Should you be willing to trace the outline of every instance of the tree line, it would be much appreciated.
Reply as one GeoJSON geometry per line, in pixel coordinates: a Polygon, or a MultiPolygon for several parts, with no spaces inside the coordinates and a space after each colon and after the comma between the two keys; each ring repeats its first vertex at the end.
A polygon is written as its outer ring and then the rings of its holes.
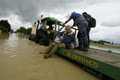
{"type": "Polygon", "coordinates": [[[26,34],[31,34],[31,32],[32,28],[30,28],[20,27],[19,30],[18,28],[16,32],[18,32],[26,34]]]}
{"type": "Polygon", "coordinates": [[[105,41],[106,40],[101,40],[97,41],[91,40],[91,42],[101,44],[115,44],[113,42],[105,41]]]}

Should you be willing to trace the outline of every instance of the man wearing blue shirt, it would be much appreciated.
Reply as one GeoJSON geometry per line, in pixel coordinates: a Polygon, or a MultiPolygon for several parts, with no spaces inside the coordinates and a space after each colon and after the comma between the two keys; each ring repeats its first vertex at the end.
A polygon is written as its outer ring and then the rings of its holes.
{"type": "Polygon", "coordinates": [[[62,25],[64,25],[70,21],[72,18],[74,22],[74,25],[72,26],[77,26],[78,28],[78,33],[77,37],[79,41],[79,45],[78,49],[85,51],[88,51],[88,40],[87,33],[88,23],[84,17],[80,14],[75,12],[73,12],[68,20],[66,20],[66,22],[62,25]]]}

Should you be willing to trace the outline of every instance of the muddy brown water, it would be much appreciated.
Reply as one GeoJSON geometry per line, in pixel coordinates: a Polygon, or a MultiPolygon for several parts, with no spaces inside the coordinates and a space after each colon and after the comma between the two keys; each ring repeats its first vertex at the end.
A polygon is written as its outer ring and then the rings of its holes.
{"type": "Polygon", "coordinates": [[[83,69],[78,66],[77,66],[69,61],[67,61],[64,59],[56,55],[53,56],[53,57],[46,60],[47,59],[44,59],[42,54],[39,54],[40,50],[43,53],[46,48],[46,47],[38,45],[33,42],[28,40],[24,35],[18,34],[12,33],[14,34],[2,34],[4,33],[0,34],[0,80],[98,80],[96,77],[83,70],[83,69]]]}

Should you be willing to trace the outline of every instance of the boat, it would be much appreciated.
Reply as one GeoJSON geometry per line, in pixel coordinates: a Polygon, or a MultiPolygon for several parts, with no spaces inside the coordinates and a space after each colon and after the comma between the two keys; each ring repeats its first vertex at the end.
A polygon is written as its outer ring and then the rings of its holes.
{"type": "Polygon", "coordinates": [[[73,49],[75,50],[63,49],[65,48],[60,48],[58,52],[58,54],[62,55],[78,63],[83,65],[85,69],[87,69],[91,72],[95,74],[93,75],[96,75],[102,79],[105,80],[120,80],[120,54],[118,54],[108,51],[100,50],[91,48],[88,52],[84,52],[79,50],[73,49]]]}

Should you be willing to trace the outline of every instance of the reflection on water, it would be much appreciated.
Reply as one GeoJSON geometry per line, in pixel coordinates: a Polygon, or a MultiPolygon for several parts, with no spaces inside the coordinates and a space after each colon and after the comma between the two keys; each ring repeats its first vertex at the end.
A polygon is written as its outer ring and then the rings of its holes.
{"type": "Polygon", "coordinates": [[[40,53],[39,55],[40,50],[41,52],[45,50],[46,48],[46,47],[38,45],[33,42],[25,38],[28,37],[20,34],[15,34],[15,33],[13,34],[0,34],[0,80],[98,80],[97,78],[84,71],[84,70],[68,61],[65,60],[60,57],[56,56],[52,56],[54,57],[46,60],[44,59],[43,58],[43,57],[40,53]]]}
{"type": "Polygon", "coordinates": [[[0,40],[7,40],[9,37],[9,33],[0,33],[0,40]]]}

